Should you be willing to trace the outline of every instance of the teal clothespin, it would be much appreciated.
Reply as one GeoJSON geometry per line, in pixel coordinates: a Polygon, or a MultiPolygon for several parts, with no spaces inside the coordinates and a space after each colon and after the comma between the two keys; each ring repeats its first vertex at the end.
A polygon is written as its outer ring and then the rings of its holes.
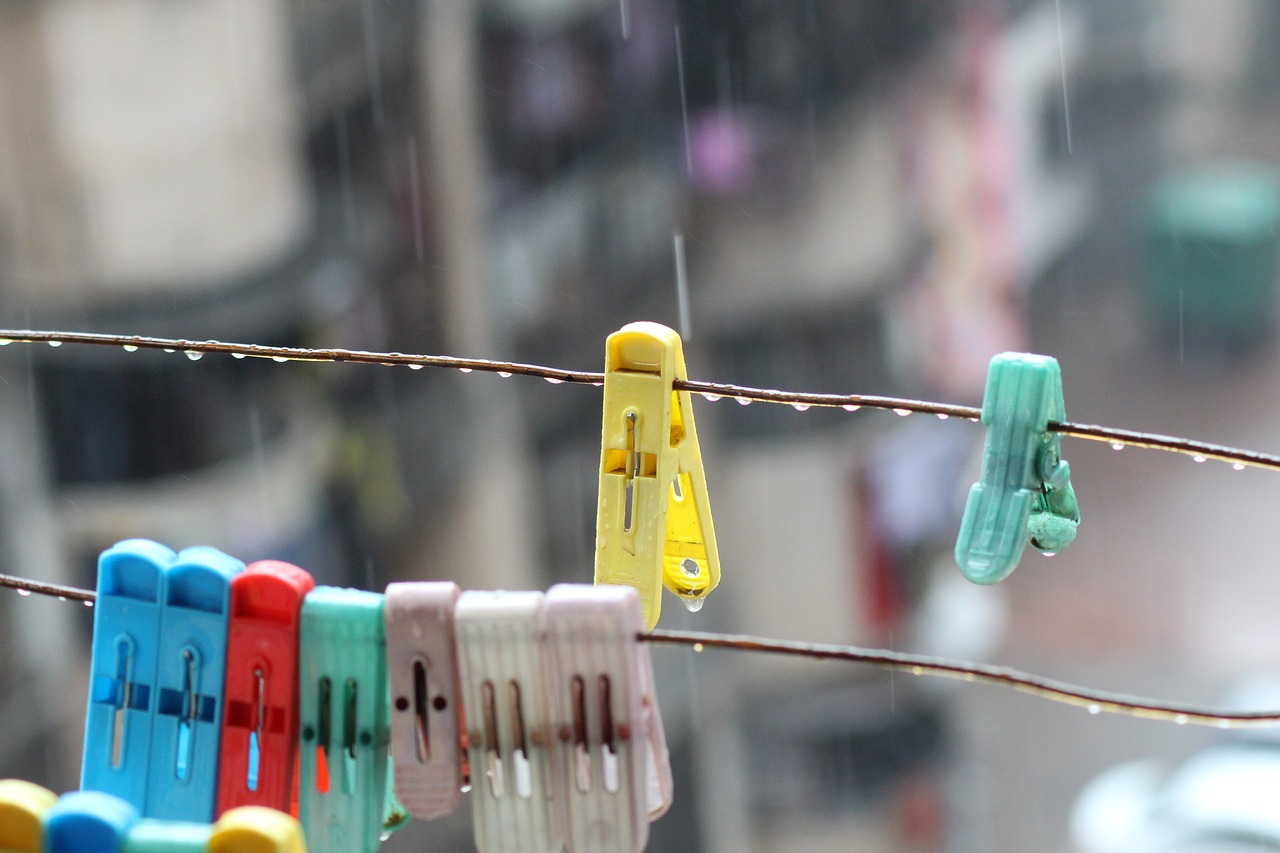
{"type": "Polygon", "coordinates": [[[299,816],[312,853],[373,853],[382,836],[408,819],[394,799],[389,777],[390,710],[388,705],[383,594],[329,587],[317,587],[307,595],[302,606],[300,626],[300,715],[301,769],[298,794],[299,816]]]}
{"type": "Polygon", "coordinates": [[[152,819],[141,819],[128,830],[121,853],[206,853],[212,830],[210,824],[152,819]]]}
{"type": "Polygon", "coordinates": [[[1063,549],[1074,540],[1080,518],[1067,462],[1061,459],[1059,434],[1046,431],[1049,423],[1066,419],[1059,363],[1052,357],[1019,353],[1002,353],[992,358],[985,390],[981,420],[988,428],[980,481],[970,489],[956,546],[955,557],[964,576],[974,583],[991,584],[1006,578],[1017,565],[1026,542],[1049,554],[1063,549]]]}

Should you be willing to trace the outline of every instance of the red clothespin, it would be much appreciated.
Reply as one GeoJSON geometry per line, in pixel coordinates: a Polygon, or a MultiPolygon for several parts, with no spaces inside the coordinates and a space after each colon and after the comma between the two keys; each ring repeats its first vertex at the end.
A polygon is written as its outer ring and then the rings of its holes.
{"type": "Polygon", "coordinates": [[[298,744],[298,645],[300,610],[305,597],[315,585],[311,574],[293,565],[276,561],[258,561],[231,582],[231,609],[228,641],[222,745],[220,757],[217,814],[242,806],[263,806],[287,812],[292,802],[298,744]]]}

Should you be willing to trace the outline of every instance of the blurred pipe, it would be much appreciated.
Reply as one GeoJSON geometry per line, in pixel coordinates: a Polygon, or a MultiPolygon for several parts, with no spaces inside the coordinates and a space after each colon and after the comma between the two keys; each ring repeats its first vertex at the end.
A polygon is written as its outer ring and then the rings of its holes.
{"type": "MultiPolygon", "coordinates": [[[[489,356],[512,353],[511,343],[497,326],[486,268],[488,172],[486,167],[477,53],[479,40],[476,5],[468,0],[431,0],[421,3],[420,62],[425,121],[423,131],[428,162],[430,220],[434,223],[444,334],[449,350],[456,355],[489,356]]],[[[466,585],[495,588],[530,588],[542,586],[534,571],[541,543],[534,540],[528,486],[533,477],[521,427],[521,414],[514,390],[492,377],[476,376],[461,381],[471,446],[466,449],[459,489],[432,527],[434,535],[427,544],[428,570],[437,574],[442,567],[466,585]]]]}

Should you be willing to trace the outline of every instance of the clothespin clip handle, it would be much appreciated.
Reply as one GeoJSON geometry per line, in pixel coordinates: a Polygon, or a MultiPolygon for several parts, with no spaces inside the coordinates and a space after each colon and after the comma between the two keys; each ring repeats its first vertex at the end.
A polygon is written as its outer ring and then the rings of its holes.
{"type": "Polygon", "coordinates": [[[41,853],[43,846],[43,817],[57,801],[57,796],[47,789],[30,782],[14,779],[0,780],[0,853],[41,853]]]}
{"type": "Polygon", "coordinates": [[[130,830],[140,819],[138,811],[133,805],[118,797],[97,791],[79,791],[63,795],[45,815],[44,853],[121,853],[130,830]]]}

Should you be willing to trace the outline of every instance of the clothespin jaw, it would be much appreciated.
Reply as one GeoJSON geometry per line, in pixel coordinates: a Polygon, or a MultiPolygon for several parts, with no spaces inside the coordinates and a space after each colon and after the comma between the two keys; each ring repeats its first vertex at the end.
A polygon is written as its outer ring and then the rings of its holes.
{"type": "Polygon", "coordinates": [[[233,809],[223,815],[214,826],[207,847],[207,853],[306,853],[307,849],[301,827],[295,819],[279,811],[259,806],[246,806],[233,809]]]}
{"type": "Polygon", "coordinates": [[[704,472],[689,392],[674,390],[674,381],[687,379],[680,337],[675,331],[656,323],[638,322],[623,327],[607,339],[595,571],[595,583],[629,585],[639,591],[647,630],[656,626],[661,610],[661,588],[665,585],[692,610],[699,609],[706,595],[719,583],[720,568],[704,472]]]}
{"type": "Polygon", "coordinates": [[[648,840],[650,821],[664,814],[672,801],[672,779],[664,731],[653,685],[652,663],[647,649],[637,641],[643,630],[642,612],[636,590],[620,586],[555,585],[547,594],[544,614],[554,737],[553,749],[559,781],[557,793],[562,815],[566,846],[570,853],[640,853],[648,840]]]}
{"type": "Polygon", "coordinates": [[[381,834],[400,825],[406,816],[395,814],[388,779],[389,714],[387,700],[384,599],[382,594],[320,586],[307,595],[302,607],[300,630],[300,748],[299,815],[311,850],[321,853],[369,853],[377,848],[381,834]]]}
{"type": "Polygon", "coordinates": [[[981,478],[970,490],[956,546],[956,559],[964,576],[975,583],[995,583],[1012,573],[1027,542],[1044,552],[1057,552],[1073,541],[1080,518],[1067,464],[1060,456],[1060,435],[1047,430],[1048,424],[1066,419],[1059,364],[1052,357],[1007,352],[992,358],[984,398],[981,421],[988,427],[981,478]]]}
{"type": "Polygon", "coordinates": [[[167,570],[157,661],[157,695],[152,732],[151,759],[144,816],[207,823],[214,819],[221,734],[231,580],[245,569],[242,562],[214,548],[199,546],[182,550],[167,570]]]}
{"type": "Polygon", "coordinates": [[[386,588],[385,617],[388,676],[392,706],[391,727],[391,748],[396,796],[413,817],[426,821],[447,815],[458,806],[464,785],[463,756],[460,744],[462,707],[455,640],[454,612],[460,593],[458,586],[450,582],[393,583],[386,588]]]}
{"type": "Polygon", "coordinates": [[[232,579],[225,690],[225,704],[218,781],[217,814],[240,806],[259,805],[287,812],[291,804],[298,747],[298,642],[301,608],[305,597],[315,585],[312,576],[301,568],[279,561],[258,561],[232,579]]]}
{"type": "Polygon", "coordinates": [[[63,795],[45,815],[44,853],[122,853],[129,830],[139,821],[139,813],[133,805],[117,797],[97,791],[80,791],[63,795]]]}
{"type": "Polygon", "coordinates": [[[140,811],[145,810],[150,763],[161,615],[167,584],[167,569],[177,557],[172,550],[154,541],[135,539],[118,543],[100,555],[98,575],[81,788],[117,795],[140,811]]]}
{"type": "Polygon", "coordinates": [[[549,712],[545,687],[542,618],[543,594],[538,592],[467,592],[462,593],[455,612],[459,668],[466,724],[475,840],[479,853],[557,853],[562,848],[559,815],[553,797],[552,767],[549,752],[549,712]]]}
{"type": "Polygon", "coordinates": [[[23,780],[5,779],[0,781],[0,853],[43,853],[43,817],[57,801],[57,796],[41,786],[23,780]]]}
{"type": "Polygon", "coordinates": [[[121,853],[205,853],[212,828],[206,823],[200,823],[142,818],[128,830],[121,853]]]}

